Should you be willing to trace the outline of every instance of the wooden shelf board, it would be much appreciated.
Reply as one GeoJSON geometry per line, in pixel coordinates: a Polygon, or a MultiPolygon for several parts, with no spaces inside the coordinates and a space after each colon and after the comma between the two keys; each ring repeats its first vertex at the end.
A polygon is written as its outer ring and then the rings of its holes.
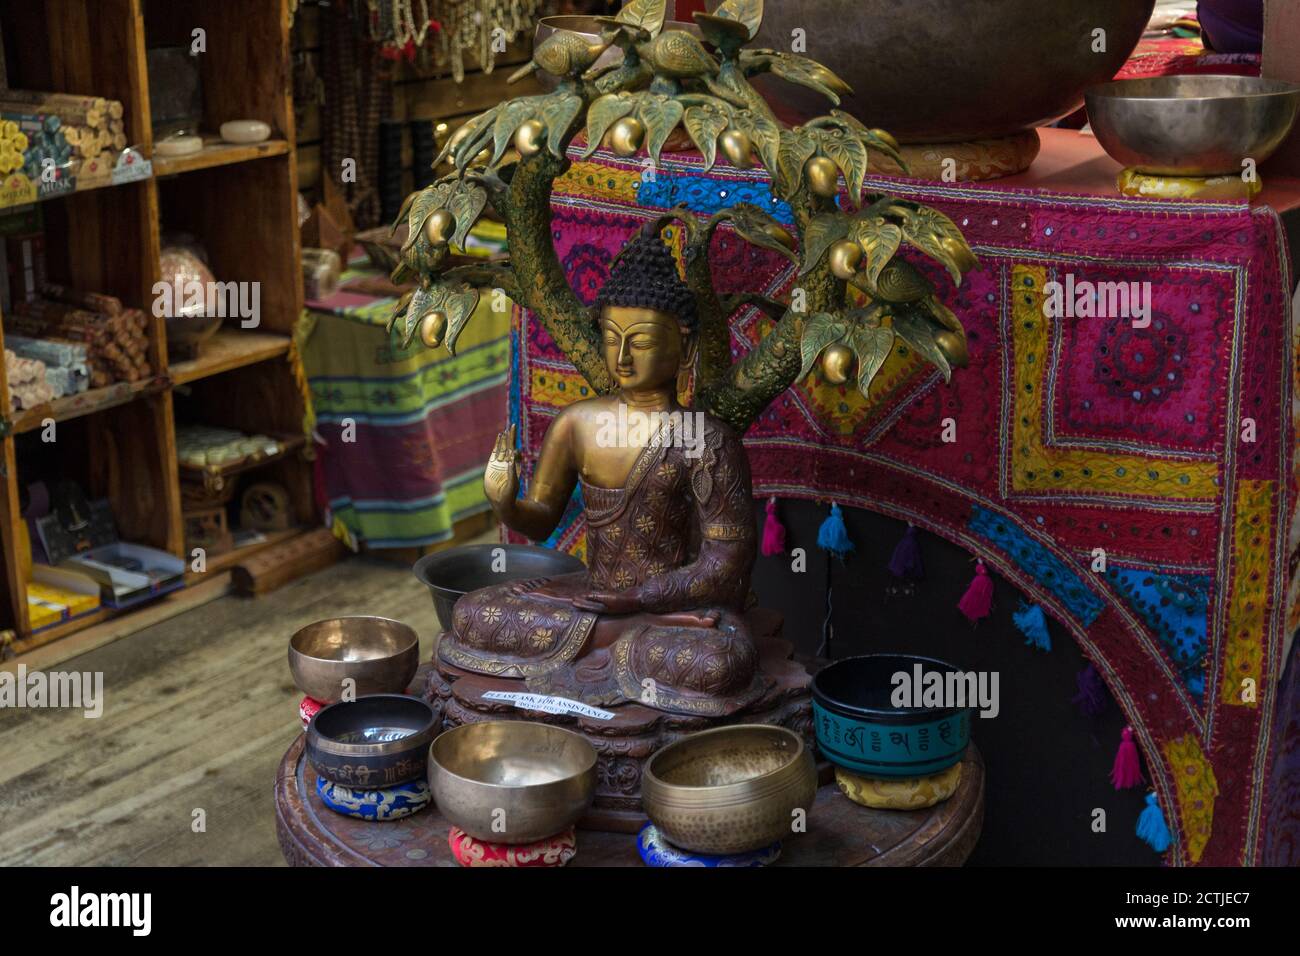
{"type": "Polygon", "coordinates": [[[19,663],[26,664],[29,669],[48,668],[79,655],[221,597],[231,589],[229,575],[208,574],[202,581],[170,593],[161,598],[124,610],[105,608],[16,639],[11,648],[18,658],[0,663],[0,671],[14,671],[19,663]]]}
{"type": "Polygon", "coordinates": [[[234,369],[287,354],[291,341],[288,335],[223,328],[214,337],[201,346],[197,358],[169,364],[169,373],[174,384],[183,384],[234,369]]]}
{"type": "Polygon", "coordinates": [[[244,560],[266,549],[303,534],[308,528],[294,527],[284,531],[272,532],[264,532],[265,540],[260,542],[237,548],[209,558],[207,562],[207,570],[201,573],[190,571],[186,573],[186,584],[204,580],[227,571],[244,560]]]}
{"type": "Polygon", "coordinates": [[[233,144],[205,136],[204,147],[197,152],[182,156],[160,156],[155,152],[152,162],[155,177],[175,175],[191,171],[245,162],[290,153],[289,143],[283,139],[272,139],[252,144],[233,144]]]}
{"type": "Polygon", "coordinates": [[[165,377],[153,377],[136,383],[123,382],[59,398],[32,408],[22,410],[14,420],[13,431],[17,434],[37,429],[48,417],[58,422],[66,421],[125,404],[144,396],[164,392],[170,385],[165,377]]]}

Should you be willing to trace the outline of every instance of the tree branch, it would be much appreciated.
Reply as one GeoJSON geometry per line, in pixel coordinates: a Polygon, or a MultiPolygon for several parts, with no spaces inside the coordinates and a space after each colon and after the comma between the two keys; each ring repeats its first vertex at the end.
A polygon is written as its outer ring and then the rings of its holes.
{"type": "Polygon", "coordinates": [[[567,169],[569,162],[542,151],[518,163],[510,183],[506,215],[508,245],[522,303],[537,315],[552,338],[593,388],[603,394],[613,390],[613,383],[601,354],[599,333],[586,308],[570,287],[556,252],[552,236],[551,195],[553,181],[567,169]]]}

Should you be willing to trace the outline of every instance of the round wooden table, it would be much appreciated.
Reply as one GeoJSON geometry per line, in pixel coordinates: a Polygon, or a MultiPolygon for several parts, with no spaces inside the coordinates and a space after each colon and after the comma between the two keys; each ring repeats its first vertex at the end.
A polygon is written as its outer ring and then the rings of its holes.
{"type": "MultiPolygon", "coordinates": [[[[970,856],[982,826],[985,779],[983,760],[975,746],[971,743],[964,761],[961,783],[951,799],[931,809],[919,811],[885,811],[863,808],[841,795],[833,781],[821,787],[808,818],[808,833],[786,841],[778,866],[959,866],[970,856]]],[[[286,861],[292,866],[456,866],[448,842],[449,822],[432,806],[411,816],[392,821],[376,822],[350,818],[326,809],[316,794],[316,775],[304,758],[305,736],[300,736],[287,752],[278,768],[275,790],[277,836],[286,861]]],[[[634,834],[579,829],[577,855],[569,866],[642,866],[634,834]]]]}

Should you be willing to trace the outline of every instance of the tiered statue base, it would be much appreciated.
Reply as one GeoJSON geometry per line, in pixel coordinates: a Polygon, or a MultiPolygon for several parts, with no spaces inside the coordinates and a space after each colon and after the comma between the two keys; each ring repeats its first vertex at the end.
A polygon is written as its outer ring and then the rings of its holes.
{"type": "MultiPolygon", "coordinates": [[[[960,784],[951,798],[927,810],[901,811],[868,809],[851,802],[831,783],[821,786],[808,816],[808,833],[785,839],[776,866],[959,866],[968,858],[981,831],[985,781],[983,759],[973,743],[965,754],[960,784]]],[[[304,735],[299,735],[279,765],[275,786],[276,832],[285,860],[292,866],[458,866],[449,844],[450,822],[433,806],[397,820],[383,822],[350,818],[327,809],[316,794],[317,776],[304,759],[304,735]]],[[[576,854],[568,867],[613,866],[643,867],[636,835],[579,829],[576,838],[576,854]]]]}
{"type": "MultiPolygon", "coordinates": [[[[901,144],[899,152],[906,163],[911,177],[939,182],[971,182],[992,180],[1020,173],[1029,167],[1038,154],[1041,142],[1037,131],[1031,129],[996,138],[959,142],[916,144],[901,144]]],[[[873,151],[869,160],[870,170],[875,173],[898,174],[898,169],[888,157],[873,151]]]]}
{"type": "Polygon", "coordinates": [[[804,735],[811,747],[813,740],[810,685],[812,677],[804,666],[793,659],[793,646],[781,637],[782,617],[778,612],[757,607],[745,615],[760,654],[760,669],[775,681],[768,693],[748,707],[726,718],[671,715],[636,703],[605,708],[616,715],[608,720],[523,710],[507,702],[483,699],[491,691],[527,692],[523,680],[488,677],[464,671],[439,661],[429,670],[425,697],[442,711],[446,728],[486,720],[517,719],[557,723],[586,737],[598,752],[597,787],[593,808],[581,825],[586,828],[636,834],[645,820],[640,798],[642,769],[646,760],[661,747],[684,735],[726,724],[757,723],[781,725],[804,735]]]}

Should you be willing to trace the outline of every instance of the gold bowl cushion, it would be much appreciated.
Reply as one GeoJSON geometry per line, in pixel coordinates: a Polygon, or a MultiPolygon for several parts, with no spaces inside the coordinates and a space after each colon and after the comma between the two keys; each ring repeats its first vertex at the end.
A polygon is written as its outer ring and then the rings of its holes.
{"type": "Polygon", "coordinates": [[[860,776],[836,767],[836,782],[842,793],[855,803],[876,809],[914,810],[932,807],[946,800],[954,794],[960,784],[962,763],[958,763],[940,773],[917,778],[893,779],[879,779],[860,776]]]}

